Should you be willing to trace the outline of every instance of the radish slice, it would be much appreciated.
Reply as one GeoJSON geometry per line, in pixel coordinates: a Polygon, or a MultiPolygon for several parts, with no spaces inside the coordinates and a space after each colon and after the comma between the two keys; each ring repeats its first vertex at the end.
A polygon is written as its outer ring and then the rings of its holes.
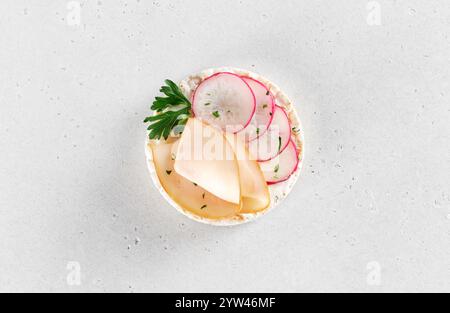
{"type": "Polygon", "coordinates": [[[259,138],[250,142],[249,145],[249,149],[252,155],[256,157],[257,160],[262,162],[271,160],[285,150],[291,138],[291,128],[289,119],[284,109],[276,105],[273,115],[273,119],[267,131],[259,138]]]}
{"type": "Polygon", "coordinates": [[[279,183],[288,180],[291,176],[298,168],[299,162],[299,158],[296,146],[294,142],[291,139],[289,143],[284,151],[275,158],[269,161],[259,163],[262,171],[268,184],[271,185],[279,183]]]}
{"type": "Polygon", "coordinates": [[[239,76],[235,74],[222,72],[209,77],[200,84],[193,95],[193,102],[192,109],[195,116],[213,126],[218,127],[227,132],[236,133],[247,127],[254,115],[256,107],[256,101],[254,93],[247,83],[239,76]]]}
{"type": "Polygon", "coordinates": [[[251,141],[260,137],[267,131],[273,118],[273,113],[275,109],[275,101],[273,96],[270,92],[268,88],[261,82],[249,77],[242,77],[247,83],[253,91],[255,95],[256,101],[256,109],[255,114],[251,122],[245,130],[247,140],[251,141]]]}

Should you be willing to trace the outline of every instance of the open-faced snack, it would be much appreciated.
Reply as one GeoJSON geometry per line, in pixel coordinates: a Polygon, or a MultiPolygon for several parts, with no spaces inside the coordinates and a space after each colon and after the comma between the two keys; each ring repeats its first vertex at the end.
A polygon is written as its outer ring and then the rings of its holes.
{"type": "Polygon", "coordinates": [[[242,224],[265,214],[277,206],[289,193],[298,179],[304,154],[303,131],[296,111],[291,101],[275,84],[257,74],[233,68],[210,69],[191,76],[177,84],[167,80],[161,91],[165,96],[156,98],[152,108],[155,113],[144,121],[149,124],[146,151],[148,166],[154,183],[166,200],[180,212],[196,221],[221,226],[242,224]]]}

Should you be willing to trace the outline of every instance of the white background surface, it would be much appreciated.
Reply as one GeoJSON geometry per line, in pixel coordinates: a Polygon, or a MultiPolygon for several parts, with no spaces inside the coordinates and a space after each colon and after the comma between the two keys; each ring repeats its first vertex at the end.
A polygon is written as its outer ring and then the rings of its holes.
{"type": "Polygon", "coordinates": [[[176,1],[82,1],[80,26],[74,25],[74,9],[68,10],[66,1],[1,0],[0,13],[0,291],[125,292],[158,291],[162,292],[423,291],[450,291],[450,191],[449,187],[450,101],[450,8],[447,0],[379,1],[381,25],[375,25],[377,10],[365,0],[333,1],[206,0],[176,1]],[[206,68],[227,65],[256,71],[277,83],[294,99],[304,124],[307,143],[305,169],[292,195],[272,214],[244,227],[216,229],[190,221],[166,204],[151,183],[146,168],[143,146],[146,131],[142,121],[164,78],[177,80],[206,68]],[[68,285],[68,262],[78,262],[81,268],[81,285],[68,285]]]}

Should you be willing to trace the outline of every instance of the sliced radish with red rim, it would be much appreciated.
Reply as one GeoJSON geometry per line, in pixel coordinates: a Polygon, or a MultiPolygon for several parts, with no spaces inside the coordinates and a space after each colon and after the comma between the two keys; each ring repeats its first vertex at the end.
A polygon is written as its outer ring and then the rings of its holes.
{"type": "Polygon", "coordinates": [[[275,101],[273,96],[265,85],[259,81],[249,77],[242,77],[247,83],[253,91],[256,99],[256,109],[253,118],[250,123],[245,130],[245,134],[247,141],[251,141],[262,136],[266,132],[270,125],[272,121],[275,108],[275,101]]]}
{"type": "Polygon", "coordinates": [[[199,85],[194,94],[192,108],[195,117],[204,121],[225,131],[235,133],[242,131],[251,121],[254,115],[256,107],[256,101],[254,93],[248,84],[238,75],[231,73],[222,72],[214,75],[206,79],[199,85]]]}
{"type": "Polygon", "coordinates": [[[292,129],[291,128],[289,119],[284,109],[276,105],[274,110],[272,122],[266,132],[259,138],[250,142],[249,145],[249,149],[253,156],[259,161],[268,161],[274,158],[282,152],[287,146],[291,138],[292,129]]]}
{"type": "Polygon", "coordinates": [[[292,175],[298,169],[299,161],[299,157],[297,149],[295,143],[291,140],[285,150],[275,158],[269,161],[259,163],[262,171],[268,184],[271,185],[283,182],[289,179],[292,175]]]}

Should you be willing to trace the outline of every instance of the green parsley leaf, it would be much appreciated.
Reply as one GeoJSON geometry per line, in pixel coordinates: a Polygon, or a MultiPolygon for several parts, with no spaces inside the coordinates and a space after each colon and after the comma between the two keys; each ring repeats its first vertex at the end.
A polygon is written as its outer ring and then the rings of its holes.
{"type": "Polygon", "coordinates": [[[174,128],[179,125],[181,126],[186,124],[187,120],[191,115],[191,109],[192,105],[188,99],[184,95],[179,87],[171,80],[165,80],[166,86],[162,86],[159,92],[164,93],[165,97],[156,97],[151,108],[156,114],[145,119],[143,123],[150,123],[148,128],[149,132],[149,138],[152,140],[156,139],[159,140],[163,138],[167,140],[174,128]]]}

